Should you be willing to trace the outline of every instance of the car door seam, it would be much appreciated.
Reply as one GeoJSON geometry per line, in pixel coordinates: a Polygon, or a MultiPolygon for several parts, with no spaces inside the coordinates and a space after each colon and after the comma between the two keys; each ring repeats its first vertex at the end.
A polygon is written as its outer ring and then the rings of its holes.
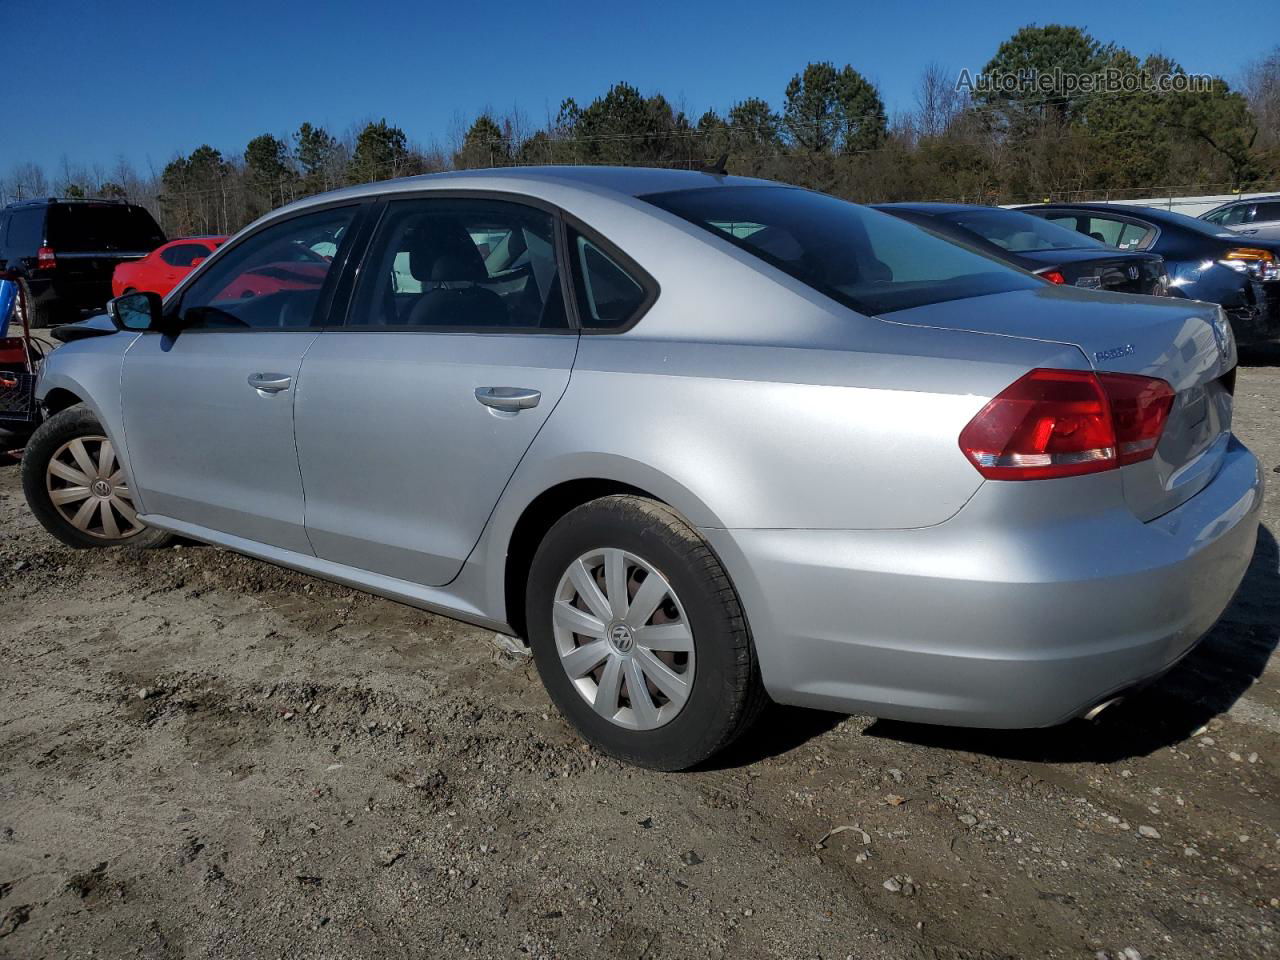
{"type": "Polygon", "coordinates": [[[564,386],[512,469],[484,520],[476,538],[453,576],[439,588],[450,587],[462,574],[478,546],[483,541],[493,517],[505,494],[541,433],[547,426],[555,412],[570,388],[577,357],[582,344],[582,335],[580,331],[575,341],[574,353],[570,360],[564,386]]]}
{"type": "Polygon", "coordinates": [[[301,375],[305,359],[324,331],[318,330],[302,352],[295,371],[290,400],[291,410],[291,433],[295,456],[295,467],[298,473],[302,502],[302,532],[313,556],[319,556],[311,539],[307,524],[307,502],[305,480],[303,473],[297,434],[297,403],[302,382],[301,375]]]}

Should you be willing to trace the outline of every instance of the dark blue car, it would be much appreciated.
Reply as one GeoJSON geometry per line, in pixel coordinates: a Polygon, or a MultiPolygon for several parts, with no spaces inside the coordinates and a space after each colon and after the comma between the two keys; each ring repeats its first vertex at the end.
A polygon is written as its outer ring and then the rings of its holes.
{"type": "Polygon", "coordinates": [[[877,204],[874,208],[918,225],[947,238],[972,247],[1034,273],[1054,283],[1119,292],[1159,296],[1167,294],[1166,273],[1161,257],[1151,252],[1120,251],[1100,241],[1015,210],[955,203],[928,202],[877,204]]]}
{"type": "Polygon", "coordinates": [[[1147,207],[1100,203],[1048,203],[1017,208],[1121,249],[1159,253],[1164,259],[1171,295],[1220,304],[1227,313],[1238,343],[1246,345],[1280,341],[1280,242],[1245,236],[1179,213],[1147,207]]]}

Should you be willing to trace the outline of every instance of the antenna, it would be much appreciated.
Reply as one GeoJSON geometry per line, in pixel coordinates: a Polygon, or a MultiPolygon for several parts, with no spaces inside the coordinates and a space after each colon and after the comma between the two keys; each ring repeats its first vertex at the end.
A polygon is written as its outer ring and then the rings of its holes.
{"type": "Polygon", "coordinates": [[[701,168],[701,172],[721,176],[728,175],[727,166],[729,155],[727,151],[718,157],[714,162],[701,168]]]}

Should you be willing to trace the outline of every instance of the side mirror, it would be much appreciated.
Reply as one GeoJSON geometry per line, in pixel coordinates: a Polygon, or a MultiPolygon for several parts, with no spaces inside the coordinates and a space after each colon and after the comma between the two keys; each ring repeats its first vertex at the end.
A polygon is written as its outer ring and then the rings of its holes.
{"type": "Polygon", "coordinates": [[[189,266],[193,269],[203,263],[206,258],[204,257],[196,257],[190,262],[189,266]]]}
{"type": "Polygon", "coordinates": [[[163,325],[162,297],[153,292],[136,292],[112,299],[107,305],[107,311],[110,318],[119,330],[139,332],[149,330],[159,330],[163,325]]]}

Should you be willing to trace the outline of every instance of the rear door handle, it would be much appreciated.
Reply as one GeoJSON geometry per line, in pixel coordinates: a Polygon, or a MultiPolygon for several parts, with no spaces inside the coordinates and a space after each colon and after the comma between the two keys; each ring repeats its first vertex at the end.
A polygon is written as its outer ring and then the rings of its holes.
{"type": "Polygon", "coordinates": [[[508,412],[515,412],[536,407],[540,400],[541,394],[539,390],[511,387],[480,387],[475,389],[475,397],[482,404],[495,409],[508,412]]]}
{"type": "Polygon", "coordinates": [[[248,376],[248,384],[258,390],[269,393],[277,393],[288,389],[291,384],[291,377],[283,374],[273,373],[255,373],[248,376]]]}

